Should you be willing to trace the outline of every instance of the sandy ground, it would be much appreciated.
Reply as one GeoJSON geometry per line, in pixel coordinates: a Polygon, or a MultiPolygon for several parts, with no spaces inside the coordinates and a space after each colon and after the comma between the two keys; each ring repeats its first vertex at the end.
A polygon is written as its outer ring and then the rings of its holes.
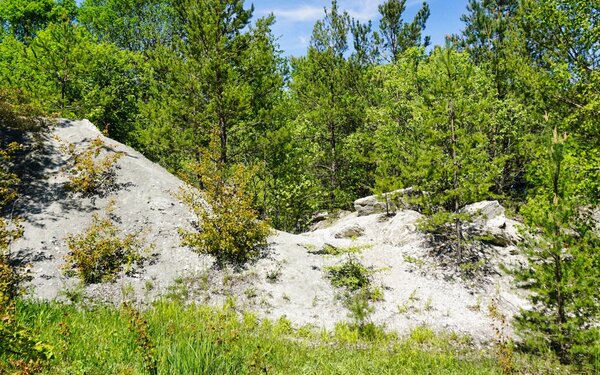
{"type": "Polygon", "coordinates": [[[400,211],[392,218],[377,214],[358,217],[356,213],[350,213],[324,228],[300,235],[276,232],[271,236],[269,249],[263,257],[243,270],[216,270],[211,257],[199,255],[181,245],[177,228],[189,228],[195,217],[174,195],[184,185],[180,180],[129,147],[104,137],[109,152],[121,152],[125,155],[118,161],[117,190],[105,197],[83,198],[65,191],[66,178],[62,169],[68,161],[60,145],[71,144],[81,147],[102,134],[88,121],[61,120],[31,161],[41,178],[29,180],[28,195],[21,197],[16,207],[24,222],[24,237],[12,246],[14,257],[29,269],[31,280],[27,285],[28,294],[35,299],[66,299],[69,294],[80,293],[92,299],[116,303],[131,299],[146,304],[166,294],[192,302],[221,304],[231,297],[240,309],[249,309],[262,316],[274,318],[285,316],[297,325],[309,324],[331,329],[337,321],[348,320],[348,312],[336,297],[339,293],[326,276],[326,267],[343,261],[349,256],[318,254],[325,244],[339,248],[358,247],[357,257],[361,263],[374,269],[373,284],[383,288],[384,299],[376,303],[372,321],[404,334],[418,325],[427,325],[437,330],[449,330],[471,335],[478,341],[493,340],[497,323],[490,317],[489,308],[493,304],[510,317],[526,304],[520,292],[511,287],[511,279],[498,269],[500,262],[511,264],[518,261],[515,247],[487,247],[486,256],[495,271],[475,283],[463,281],[456,273],[439,268],[430,254],[425,235],[418,231],[416,224],[421,214],[408,210],[400,211]],[[112,199],[115,203],[115,211],[125,232],[141,232],[153,247],[148,261],[131,276],[121,275],[115,282],[81,287],[76,279],[64,275],[64,258],[68,251],[64,240],[69,234],[81,232],[91,221],[94,212],[102,212],[112,199]]]}

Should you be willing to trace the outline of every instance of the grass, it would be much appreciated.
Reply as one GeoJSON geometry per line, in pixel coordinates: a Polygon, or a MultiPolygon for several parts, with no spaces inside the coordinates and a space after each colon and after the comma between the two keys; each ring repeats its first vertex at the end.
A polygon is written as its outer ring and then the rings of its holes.
{"type": "MultiPolygon", "coordinates": [[[[467,338],[453,334],[438,334],[425,327],[419,327],[406,337],[400,338],[393,334],[380,334],[370,341],[362,338],[352,326],[339,324],[332,333],[305,326],[295,331],[287,319],[259,321],[253,314],[238,314],[230,305],[219,309],[203,306],[185,306],[176,302],[162,301],[133,319],[130,309],[104,306],[85,308],[55,303],[38,303],[18,301],[16,317],[23,325],[29,327],[38,340],[49,343],[53,356],[47,363],[42,374],[151,374],[147,352],[153,352],[156,374],[367,374],[501,374],[501,369],[492,349],[480,350],[474,349],[467,338]],[[140,333],[147,336],[140,340],[140,333]]],[[[530,373],[557,373],[556,363],[539,358],[532,359],[523,355],[517,358],[516,369],[530,373]]],[[[7,363],[8,354],[0,352],[0,363],[7,363]]]]}

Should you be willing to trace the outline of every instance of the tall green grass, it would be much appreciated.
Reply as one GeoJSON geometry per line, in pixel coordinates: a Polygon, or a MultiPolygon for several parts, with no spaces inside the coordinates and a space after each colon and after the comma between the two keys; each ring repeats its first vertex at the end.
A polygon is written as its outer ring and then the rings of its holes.
{"type": "MultiPolygon", "coordinates": [[[[145,321],[133,323],[127,309],[102,306],[87,308],[51,303],[38,303],[19,301],[16,315],[23,325],[31,329],[36,338],[51,345],[53,357],[46,363],[43,374],[151,374],[153,369],[144,353],[153,353],[157,374],[435,374],[498,374],[502,372],[491,348],[483,350],[474,348],[467,337],[454,334],[438,334],[424,327],[415,329],[408,337],[399,338],[380,329],[366,339],[356,328],[340,324],[332,333],[311,328],[292,329],[289,321],[282,319],[276,321],[260,320],[251,314],[239,314],[229,305],[219,309],[202,306],[186,306],[173,302],[161,301],[140,315],[145,321]],[[139,338],[139,332],[147,332],[153,348],[144,348],[139,338]],[[131,327],[137,324],[145,327],[131,327]]],[[[517,371],[527,373],[568,373],[567,369],[558,367],[553,361],[519,355],[516,359],[517,371]]],[[[8,360],[8,353],[0,353],[0,362],[8,360]]]]}

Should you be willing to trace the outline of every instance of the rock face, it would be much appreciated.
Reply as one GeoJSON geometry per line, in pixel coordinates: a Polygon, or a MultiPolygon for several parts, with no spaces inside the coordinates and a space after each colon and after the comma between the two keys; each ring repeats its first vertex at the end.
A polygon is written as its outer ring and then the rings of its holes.
{"type": "MultiPolygon", "coordinates": [[[[181,246],[178,228],[189,228],[195,216],[174,196],[184,184],[177,178],[133,149],[103,136],[99,130],[87,120],[77,121],[61,120],[48,136],[38,153],[43,157],[31,161],[40,172],[38,178],[27,182],[23,197],[17,202],[17,209],[24,222],[24,236],[13,247],[13,252],[20,263],[31,265],[29,291],[35,297],[49,299],[57,297],[61,291],[76,284],[77,280],[65,276],[62,270],[68,250],[64,239],[69,235],[82,232],[91,222],[94,213],[103,213],[109,202],[114,201],[114,215],[119,218],[120,226],[125,233],[139,233],[145,244],[153,246],[152,264],[145,265],[142,277],[136,279],[125,277],[123,282],[152,283],[157,291],[168,287],[183,269],[200,270],[210,264],[208,260],[181,246]],[[116,178],[116,188],[105,196],[84,197],[68,192],[65,188],[66,177],[62,168],[67,167],[68,157],[63,151],[65,145],[74,145],[78,148],[85,147],[98,136],[103,140],[106,153],[120,152],[124,155],[117,161],[116,178]]],[[[87,288],[90,294],[111,294],[100,285],[93,285],[87,288]]]]}
{"type": "MultiPolygon", "coordinates": [[[[327,267],[339,264],[351,256],[374,270],[373,285],[382,288],[385,297],[374,304],[373,322],[403,333],[421,325],[469,334],[479,341],[494,338],[494,323],[486,311],[493,304],[509,317],[524,304],[510,283],[510,279],[499,272],[490,276],[490,280],[471,288],[460,280],[447,278],[444,270],[439,270],[431,256],[427,237],[417,229],[422,214],[393,206],[394,216],[381,215],[386,206],[373,195],[356,201],[357,212],[324,217],[318,229],[299,235],[277,232],[269,238],[270,247],[262,257],[242,270],[214,268],[214,258],[198,254],[180,245],[179,228],[191,228],[197,219],[175,194],[184,184],[178,179],[134,150],[105,137],[89,122],[63,120],[47,137],[42,150],[31,161],[40,172],[37,177],[27,182],[26,195],[19,199],[17,209],[24,222],[24,237],[11,248],[15,258],[30,267],[31,280],[26,286],[32,298],[58,299],[65,290],[75,290],[78,280],[63,273],[64,258],[68,251],[65,241],[66,235],[82,232],[92,220],[93,214],[104,210],[110,201],[114,201],[114,211],[124,232],[140,232],[148,245],[154,245],[152,259],[130,275],[121,274],[115,282],[86,286],[82,291],[89,297],[115,303],[127,300],[144,304],[167,294],[182,295],[185,301],[220,305],[231,295],[239,309],[251,310],[264,317],[277,318],[284,316],[296,324],[311,324],[332,329],[338,321],[348,319],[348,312],[336,296],[341,292],[333,287],[327,276],[327,267]],[[64,188],[65,177],[62,169],[68,162],[60,143],[84,148],[96,136],[104,140],[107,152],[119,152],[125,155],[119,159],[116,174],[117,189],[105,197],[86,198],[69,193],[64,188]],[[334,247],[336,251],[318,251],[326,246],[334,247]]],[[[481,202],[464,208],[476,217],[471,229],[508,243],[515,239],[514,222],[507,218],[498,202],[481,202]]],[[[496,258],[505,263],[514,247],[496,248],[496,258]]],[[[401,195],[411,191],[406,189],[394,193],[401,195]]]]}
{"type": "Polygon", "coordinates": [[[518,231],[518,227],[519,223],[505,216],[505,209],[500,205],[498,201],[482,201],[464,207],[462,211],[472,215],[473,222],[466,225],[468,230],[472,234],[481,238],[484,242],[488,242],[493,245],[506,247],[515,244],[522,239],[518,231]]]}

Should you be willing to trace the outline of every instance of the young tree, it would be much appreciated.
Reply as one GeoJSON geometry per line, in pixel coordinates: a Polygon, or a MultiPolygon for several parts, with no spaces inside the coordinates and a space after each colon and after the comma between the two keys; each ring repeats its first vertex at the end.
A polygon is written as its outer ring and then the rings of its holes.
{"type": "Polygon", "coordinates": [[[336,1],[332,1],[331,9],[325,11],[325,18],[316,22],[307,56],[293,60],[293,75],[292,92],[301,107],[307,109],[300,114],[299,122],[305,127],[304,134],[311,139],[314,158],[312,171],[321,181],[323,187],[329,194],[329,208],[338,208],[348,203],[355,196],[355,192],[363,183],[359,164],[352,165],[356,159],[351,156],[352,151],[351,137],[362,125],[366,103],[359,89],[363,71],[354,59],[346,59],[345,54],[348,50],[348,37],[350,29],[350,18],[347,12],[340,11],[336,1]]]}
{"type": "Polygon", "coordinates": [[[249,24],[254,8],[245,9],[243,0],[215,0],[198,2],[190,0],[175,0],[174,6],[184,27],[185,34],[181,48],[189,63],[190,70],[187,72],[199,86],[200,91],[191,99],[196,108],[200,107],[204,114],[202,124],[196,124],[205,132],[217,125],[220,142],[220,163],[228,164],[228,141],[231,130],[242,122],[243,117],[249,109],[250,89],[246,81],[246,77],[240,72],[241,58],[249,47],[250,37],[244,30],[249,24]]]}
{"type": "Polygon", "coordinates": [[[383,137],[377,141],[379,153],[379,185],[397,184],[397,187],[414,187],[422,193],[416,201],[429,216],[424,225],[426,229],[443,238],[444,242],[452,251],[458,264],[465,261],[463,223],[469,217],[460,211],[465,205],[493,196],[492,189],[494,179],[500,172],[500,161],[491,157],[487,150],[489,129],[492,124],[495,97],[490,89],[492,83],[483,70],[477,68],[470,61],[467,55],[451,49],[437,47],[429,58],[423,61],[418,52],[401,60],[391,71],[395,77],[384,90],[385,103],[390,106],[376,113],[382,123],[376,135],[383,137]],[[387,179],[388,175],[397,176],[395,183],[387,179]]]}
{"type": "Polygon", "coordinates": [[[412,22],[408,23],[403,20],[403,15],[406,9],[406,0],[386,0],[383,4],[379,5],[379,12],[382,18],[380,22],[380,28],[384,41],[384,47],[390,55],[392,61],[395,61],[405,51],[411,47],[427,47],[430,43],[430,37],[423,38],[422,34],[425,29],[426,23],[430,15],[430,8],[425,1],[422,6],[415,16],[412,22]]]}
{"type": "Polygon", "coordinates": [[[540,351],[551,350],[565,363],[574,363],[595,371],[600,370],[598,359],[600,355],[600,329],[597,324],[600,314],[600,306],[598,302],[600,274],[600,239],[595,231],[595,224],[588,218],[589,211],[580,205],[584,200],[577,192],[577,159],[572,155],[571,142],[555,128],[551,146],[548,151],[541,153],[537,162],[531,166],[531,180],[536,182],[537,187],[522,210],[528,233],[524,248],[529,259],[529,265],[518,273],[519,278],[531,289],[532,309],[523,311],[516,322],[527,344],[540,351]]]}
{"type": "Polygon", "coordinates": [[[83,29],[71,20],[67,13],[63,13],[62,20],[57,23],[52,23],[45,29],[39,33],[37,38],[32,43],[28,52],[31,63],[46,80],[46,84],[52,89],[51,98],[47,98],[46,109],[50,111],[72,111],[76,110],[72,105],[80,100],[82,87],[81,82],[87,68],[87,60],[91,58],[91,43],[85,34],[83,29]]]}

